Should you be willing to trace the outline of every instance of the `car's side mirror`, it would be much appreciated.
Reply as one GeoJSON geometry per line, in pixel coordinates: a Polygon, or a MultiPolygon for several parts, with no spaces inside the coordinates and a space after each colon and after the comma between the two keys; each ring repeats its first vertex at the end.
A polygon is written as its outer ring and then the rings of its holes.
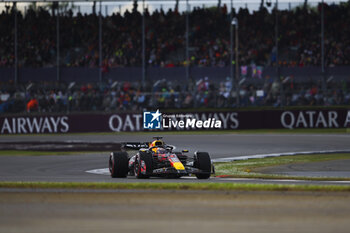
{"type": "Polygon", "coordinates": [[[181,151],[184,153],[186,153],[190,151],[186,149],[185,149],[181,151]]]}

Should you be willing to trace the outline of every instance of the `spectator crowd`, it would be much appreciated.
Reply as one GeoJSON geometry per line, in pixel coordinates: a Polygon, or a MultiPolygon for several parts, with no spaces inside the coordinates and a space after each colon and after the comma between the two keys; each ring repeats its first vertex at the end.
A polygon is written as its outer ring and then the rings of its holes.
{"type": "MultiPolygon", "coordinates": [[[[163,11],[158,9],[151,14],[146,10],[145,19],[146,62],[148,66],[163,67],[185,66],[189,63],[194,66],[228,66],[230,62],[230,11],[225,5],[220,8],[196,8],[189,13],[189,36],[190,60],[186,61],[185,57],[186,35],[186,12],[180,13],[176,10],[163,11]]],[[[291,10],[282,10],[278,11],[279,33],[279,62],[281,66],[319,66],[321,62],[321,40],[320,36],[321,26],[320,6],[313,8],[298,8],[291,10]]],[[[35,11],[31,8],[24,12],[18,12],[18,55],[19,67],[48,67],[56,65],[56,11],[52,9],[39,7],[35,11]]],[[[122,15],[118,13],[102,17],[103,66],[107,72],[109,67],[121,67],[140,66],[142,62],[142,14],[135,9],[122,15]]],[[[97,14],[74,14],[70,9],[60,13],[60,53],[62,66],[71,67],[99,67],[99,19],[97,14]]],[[[237,17],[239,24],[239,48],[240,64],[245,65],[254,64],[258,66],[265,66],[274,65],[276,61],[275,34],[275,10],[265,8],[252,12],[242,8],[233,12],[233,17],[237,17]]],[[[336,5],[324,5],[325,19],[325,66],[350,65],[350,4],[347,2],[336,5]]],[[[0,67],[14,67],[14,12],[12,7],[7,7],[0,15],[0,67]]]]}
{"type": "Polygon", "coordinates": [[[133,83],[127,82],[113,82],[94,84],[36,83],[28,83],[16,87],[10,83],[0,83],[0,113],[17,113],[30,112],[53,113],[88,112],[140,111],[150,109],[187,109],[210,108],[237,108],[237,92],[239,94],[240,107],[263,106],[279,107],[284,106],[315,106],[350,105],[350,96],[349,83],[343,82],[329,82],[326,93],[322,92],[321,83],[310,82],[305,84],[289,82],[283,84],[267,78],[262,84],[242,84],[238,91],[232,87],[232,83],[229,78],[219,83],[213,82],[206,77],[197,81],[191,81],[185,88],[181,83],[159,80],[153,83],[149,82],[144,86],[137,82],[133,83]]]}

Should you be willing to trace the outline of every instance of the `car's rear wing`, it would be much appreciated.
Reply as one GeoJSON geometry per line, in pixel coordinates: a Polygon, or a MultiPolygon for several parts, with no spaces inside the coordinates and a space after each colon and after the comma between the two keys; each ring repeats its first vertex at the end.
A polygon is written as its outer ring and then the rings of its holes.
{"type": "Polygon", "coordinates": [[[149,148],[149,142],[125,142],[124,144],[123,142],[121,148],[124,149],[138,150],[142,148],[149,148]]]}

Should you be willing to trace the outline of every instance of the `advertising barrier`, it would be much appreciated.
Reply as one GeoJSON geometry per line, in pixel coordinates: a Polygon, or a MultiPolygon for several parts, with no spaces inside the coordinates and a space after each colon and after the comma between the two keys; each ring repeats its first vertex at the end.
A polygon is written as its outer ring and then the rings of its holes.
{"type": "Polygon", "coordinates": [[[350,128],[350,110],[345,109],[325,110],[280,110],[258,111],[198,112],[186,113],[163,113],[158,110],[155,112],[133,113],[88,114],[37,115],[7,116],[0,116],[0,130],[1,134],[30,134],[53,133],[71,133],[94,132],[106,132],[147,131],[151,130],[155,131],[178,130],[226,130],[249,129],[272,129],[323,128],[350,128]],[[158,126],[152,128],[153,124],[158,126]]]}

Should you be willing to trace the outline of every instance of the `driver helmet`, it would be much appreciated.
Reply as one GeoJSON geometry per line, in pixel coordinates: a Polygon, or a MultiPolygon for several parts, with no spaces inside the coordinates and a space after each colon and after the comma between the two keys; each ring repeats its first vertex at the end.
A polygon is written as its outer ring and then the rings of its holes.
{"type": "MultiPolygon", "coordinates": [[[[153,141],[150,145],[150,147],[163,147],[164,146],[164,142],[160,140],[157,140],[153,141]]],[[[155,148],[151,149],[155,152],[157,151],[157,148],[155,148]]]]}
{"type": "Polygon", "coordinates": [[[159,147],[160,147],[164,146],[164,142],[160,140],[156,140],[152,142],[150,146],[151,147],[156,147],[154,146],[159,147]]]}

